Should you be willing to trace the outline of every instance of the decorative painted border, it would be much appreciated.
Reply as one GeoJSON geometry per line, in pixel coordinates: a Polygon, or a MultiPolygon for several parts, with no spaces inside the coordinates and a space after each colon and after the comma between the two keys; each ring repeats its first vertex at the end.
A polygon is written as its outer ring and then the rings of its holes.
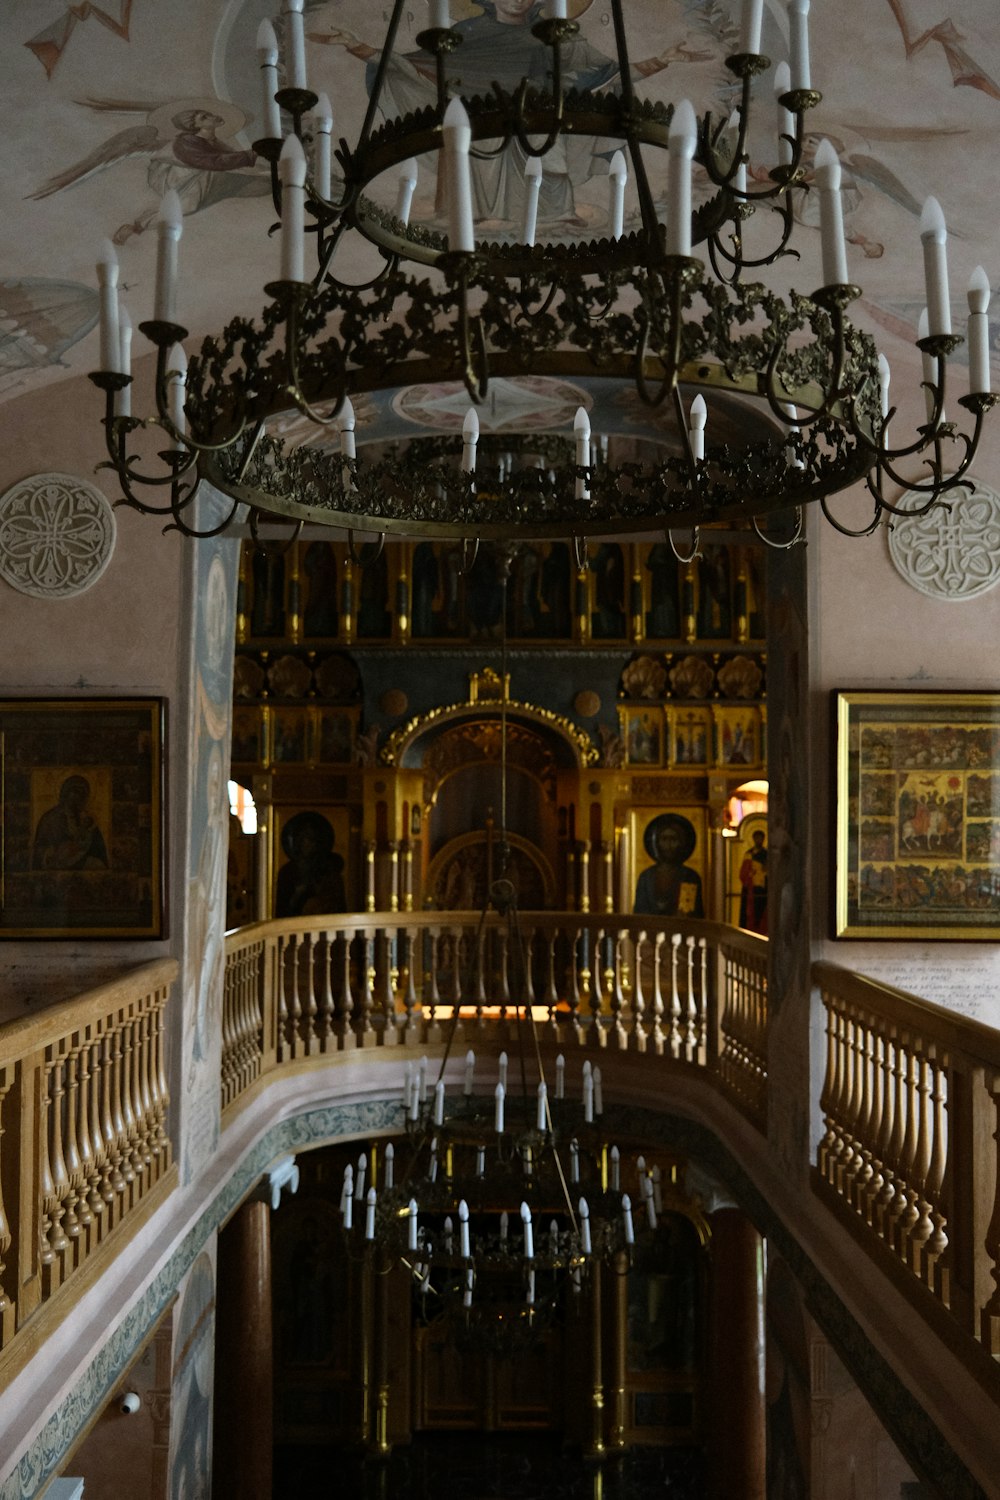
{"type": "MultiPolygon", "coordinates": [[[[288,1119],[263,1134],[96,1356],[74,1391],[50,1418],[0,1487],[0,1500],[30,1500],[54,1473],[73,1441],[110,1392],[169,1303],[209,1236],[216,1232],[277,1157],[337,1140],[392,1131],[400,1126],[397,1098],[325,1106],[288,1119]]],[[[774,1243],[800,1285],[810,1312],[830,1339],[906,1457],[941,1494],[952,1500],[989,1500],[901,1380],[869,1342],[861,1328],[725,1146],[709,1129],[691,1120],[634,1106],[608,1107],[605,1122],[620,1133],[682,1151],[706,1165],[727,1187],[761,1232],[774,1243]]]]}

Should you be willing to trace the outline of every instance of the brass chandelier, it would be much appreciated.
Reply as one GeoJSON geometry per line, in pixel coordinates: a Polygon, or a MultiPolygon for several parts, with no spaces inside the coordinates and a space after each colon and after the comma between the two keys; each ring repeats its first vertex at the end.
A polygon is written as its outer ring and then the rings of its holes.
{"type": "Polygon", "coordinates": [[[565,0],[549,0],[531,27],[544,86],[498,84],[484,97],[459,98],[463,26],[451,26],[447,0],[430,0],[428,27],[416,38],[435,71],[436,103],[398,117],[388,113],[386,81],[403,12],[395,0],[357,143],[333,146],[329,101],[306,87],[301,0],[284,0],[284,78],[279,80],[279,46],[267,21],[258,36],[265,133],[253,149],[271,164],[274,208],[280,220],[280,273],[257,320],[239,315],[186,359],[176,313],[180,205],[166,195],[160,221],[155,316],[138,326],[156,347],[155,417],[132,416],[130,361],[117,299],[117,265],[109,245],[100,262],[102,368],[90,377],[105,392],[108,463],[117,472],[126,505],[161,516],[188,534],[214,534],[247,513],[350,530],[454,538],[593,536],[724,523],[756,528],[764,518],[818,500],[834,526],[866,535],[890,513],[899,489],[916,491],[923,510],[964,479],[976,452],[991,393],[986,309],[990,284],[980,270],[969,288],[970,390],[958,399],[968,418],[963,428],[945,416],[948,358],[962,341],[950,328],[945,226],[938,204],[927,200],[921,228],[929,305],[917,344],[921,352],[927,420],[900,442],[893,428],[888,367],[871,337],[849,321],[849,307],[862,294],[847,278],[839,163],[825,141],[809,184],[803,152],[804,122],[822,96],[811,87],[806,0],[789,0],[790,59],[774,74],[779,125],[769,152],[751,151],[753,107],[771,61],[760,52],[763,0],[744,0],[740,51],[726,60],[738,103],[728,119],[636,98],[621,0],[611,0],[618,87],[589,91],[566,85],[578,23],[566,18],[565,0]],[[630,382],[665,432],[640,452],[611,435],[595,436],[582,406],[573,431],[480,440],[476,407],[487,399],[491,380],[528,375],[630,382]],[[619,144],[609,164],[610,234],[592,241],[537,243],[538,186],[552,148],[582,136],[619,144]],[[461,440],[440,436],[358,452],[351,397],[424,383],[464,382],[472,402],[461,440]],[[470,174],[476,161],[514,153],[524,163],[527,206],[518,240],[489,241],[475,234],[470,174]],[[745,279],[789,256],[803,194],[818,195],[824,285],[805,296],[745,279]],[[447,235],[408,221],[419,158],[437,157],[448,221],[447,235]],[[347,234],[374,246],[381,268],[365,285],[345,284],[336,273],[336,254],[347,234]],[[863,480],[872,498],[871,518],[859,529],[843,527],[829,512],[828,497],[863,480]],[[713,406],[753,405],[755,426],[746,442],[712,442],[713,406]],[[204,478],[232,502],[213,533],[197,533],[189,509],[204,478]],[[296,447],[273,431],[275,420],[293,411],[308,420],[318,440],[296,447]],[[396,173],[398,192],[393,212],[374,201],[376,179],[396,173]],[[638,198],[638,228],[624,233],[622,202],[627,176],[638,198]],[[701,169],[702,200],[692,207],[692,167],[701,169]],[[666,183],[666,213],[657,208],[652,183],[666,183]],[[315,271],[305,272],[305,243],[315,247],[315,271]],[[166,437],[151,453],[149,429],[166,437]]]}

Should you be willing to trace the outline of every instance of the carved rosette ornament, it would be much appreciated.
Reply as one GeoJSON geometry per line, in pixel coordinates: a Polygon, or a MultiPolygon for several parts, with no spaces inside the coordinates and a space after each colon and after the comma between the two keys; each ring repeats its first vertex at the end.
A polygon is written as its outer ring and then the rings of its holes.
{"type": "MultiPolygon", "coordinates": [[[[899,574],[918,591],[933,599],[963,601],[977,597],[1000,583],[1000,495],[980,480],[974,480],[972,492],[958,487],[943,494],[944,505],[934,507],[926,514],[894,518],[888,539],[890,557],[899,574]]],[[[900,509],[916,511],[926,505],[926,496],[910,491],[897,502],[900,509]]]]}
{"type": "Polygon", "coordinates": [[[0,575],[9,585],[29,596],[46,599],[73,597],[91,588],[105,571],[114,550],[116,531],[115,513],[103,493],[91,482],[63,473],[37,474],[15,484],[0,497],[0,575]]]}

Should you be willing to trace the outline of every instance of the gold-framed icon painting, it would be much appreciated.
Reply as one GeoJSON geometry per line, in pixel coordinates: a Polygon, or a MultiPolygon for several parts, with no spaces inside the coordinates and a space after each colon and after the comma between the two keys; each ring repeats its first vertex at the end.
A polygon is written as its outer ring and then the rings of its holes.
{"type": "Polygon", "coordinates": [[[31,938],[158,938],[165,935],[163,888],[163,699],[1,700],[0,709],[0,936],[31,938]]]}
{"type": "Polygon", "coordinates": [[[996,940],[1000,935],[1000,695],[991,693],[839,692],[834,695],[837,745],[835,935],[841,938],[948,940],[996,940]]]}
{"type": "Polygon", "coordinates": [[[688,917],[705,915],[705,890],[707,886],[707,833],[706,810],[695,805],[674,808],[632,809],[629,819],[630,846],[633,852],[632,910],[637,914],[688,917]]]}

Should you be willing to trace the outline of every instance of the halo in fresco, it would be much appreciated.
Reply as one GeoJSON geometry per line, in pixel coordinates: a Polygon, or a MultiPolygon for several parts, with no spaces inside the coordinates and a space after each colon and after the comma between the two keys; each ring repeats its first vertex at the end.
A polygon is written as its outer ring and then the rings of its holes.
{"type": "MultiPolygon", "coordinates": [[[[980,480],[972,480],[973,491],[958,487],[945,493],[944,504],[933,507],[925,516],[895,517],[888,538],[889,555],[897,571],[912,587],[930,598],[960,602],[981,596],[1000,583],[1000,494],[980,480]]],[[[916,510],[926,502],[926,497],[910,490],[896,504],[903,510],[916,510]]]]}
{"type": "Polygon", "coordinates": [[[107,568],[115,546],[116,524],[113,509],[103,493],[92,483],[67,474],[45,472],[16,483],[0,497],[0,576],[15,589],[34,598],[68,598],[85,592],[95,584],[107,568]]]}

